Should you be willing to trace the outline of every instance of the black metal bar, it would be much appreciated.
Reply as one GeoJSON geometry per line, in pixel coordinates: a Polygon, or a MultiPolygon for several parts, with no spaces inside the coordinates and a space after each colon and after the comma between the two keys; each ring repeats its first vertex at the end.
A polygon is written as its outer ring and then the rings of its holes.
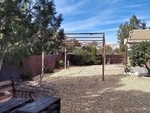
{"type": "Polygon", "coordinates": [[[74,34],[76,35],[80,34],[81,35],[90,34],[88,35],[100,34],[105,34],[103,33],[66,33],[64,34],[74,35],[74,34]]]}
{"type": "Polygon", "coordinates": [[[103,62],[102,67],[102,81],[104,81],[104,73],[105,61],[105,34],[103,37],[103,47],[102,52],[103,50],[102,54],[103,52],[102,58],[103,62]]]}
{"type": "MultiPolygon", "coordinates": [[[[77,40],[80,41],[104,41],[102,40],[77,40]]],[[[62,41],[68,43],[72,43],[74,42],[68,41],[62,41]]]]}
{"type": "MultiPolygon", "coordinates": [[[[74,38],[78,40],[76,41],[85,41],[85,42],[92,41],[102,41],[102,47],[103,45],[102,54],[103,54],[102,57],[103,62],[102,65],[102,81],[104,81],[104,76],[105,72],[104,74],[105,62],[106,57],[105,52],[105,33],[65,33],[66,35],[99,35],[99,34],[103,36],[98,37],[97,36],[95,37],[90,36],[92,37],[86,37],[88,36],[84,37],[85,36],[82,37],[81,36],[77,37],[73,36],[75,37],[71,36],[73,37],[66,37],[69,38],[74,38]],[[103,40],[88,40],[86,39],[84,40],[84,38],[89,38],[93,39],[94,38],[99,38],[103,40]],[[83,39],[81,40],[77,38],[81,38],[83,39]]],[[[72,43],[70,42],[68,43],[66,40],[67,43],[65,44],[69,44],[69,43],[72,44],[73,42],[72,43]]]]}
{"type": "Polygon", "coordinates": [[[102,37],[66,37],[69,38],[75,38],[73,39],[80,38],[104,38],[102,37]]]}

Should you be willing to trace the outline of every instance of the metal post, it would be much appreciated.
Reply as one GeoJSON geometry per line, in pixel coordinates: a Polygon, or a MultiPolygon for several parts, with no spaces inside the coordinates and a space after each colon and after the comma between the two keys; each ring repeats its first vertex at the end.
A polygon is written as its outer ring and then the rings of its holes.
{"type": "Polygon", "coordinates": [[[104,72],[105,60],[105,35],[103,33],[103,50],[102,48],[103,52],[102,55],[103,53],[102,58],[102,81],[104,81],[104,72]]]}
{"type": "Polygon", "coordinates": [[[125,47],[125,63],[127,66],[128,62],[128,47],[126,42],[125,47]]]}
{"type": "Polygon", "coordinates": [[[67,49],[65,44],[65,57],[64,62],[65,68],[66,70],[66,68],[67,64],[66,66],[67,58],[67,49]]]}

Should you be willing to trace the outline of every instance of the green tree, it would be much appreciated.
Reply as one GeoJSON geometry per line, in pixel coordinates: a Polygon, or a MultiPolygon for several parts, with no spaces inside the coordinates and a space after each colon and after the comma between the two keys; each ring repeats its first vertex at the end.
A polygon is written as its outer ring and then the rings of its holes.
{"type": "Polygon", "coordinates": [[[94,46],[95,47],[91,47],[91,57],[94,62],[96,59],[97,52],[97,48],[94,46]]]}
{"type": "Polygon", "coordinates": [[[32,15],[34,20],[33,21],[34,30],[35,34],[33,36],[32,42],[32,46],[34,54],[41,54],[43,50],[44,52],[45,50],[46,54],[47,54],[51,52],[51,50],[58,48],[60,44],[62,39],[64,39],[64,33],[63,29],[59,30],[59,28],[63,19],[62,20],[62,15],[57,15],[56,9],[55,8],[54,1],[52,0],[37,0],[34,6],[33,7],[32,15]],[[59,31],[59,32],[56,31],[60,30],[59,31]]]}
{"type": "Polygon", "coordinates": [[[139,20],[134,14],[130,19],[129,22],[125,22],[125,23],[120,25],[119,28],[117,35],[120,46],[120,50],[121,52],[125,52],[125,48],[124,39],[127,39],[129,36],[129,32],[134,29],[147,29],[146,24],[145,22],[141,22],[140,18],[139,20]]]}
{"type": "Polygon", "coordinates": [[[115,48],[114,52],[118,54],[119,52],[120,54],[120,49],[119,48],[115,48]]]}
{"type": "Polygon", "coordinates": [[[63,29],[59,30],[60,25],[62,21],[62,15],[57,14],[53,0],[38,0],[34,2],[27,0],[5,0],[4,2],[0,2],[0,69],[4,58],[7,60],[12,61],[21,59],[30,55],[41,54],[43,50],[44,50],[46,54],[51,53],[53,49],[54,48],[58,48],[64,38],[64,33],[63,29]],[[6,55],[7,53],[7,57],[3,57],[6,55]],[[16,57],[12,57],[16,55],[18,56],[16,57]]]}
{"type": "Polygon", "coordinates": [[[129,36],[129,32],[130,30],[128,22],[124,23],[126,24],[122,24],[119,26],[118,35],[117,33],[118,37],[118,38],[120,46],[120,50],[121,52],[125,51],[124,39],[127,39],[129,36]]]}
{"type": "Polygon", "coordinates": [[[74,50],[74,56],[72,60],[72,64],[75,65],[86,65],[90,58],[89,52],[85,50],[82,49],[82,48],[78,48],[74,50]]]}
{"type": "Polygon", "coordinates": [[[29,15],[25,15],[27,11],[28,10],[24,10],[24,7],[27,2],[28,4],[28,1],[26,0],[5,0],[2,2],[0,2],[0,70],[4,57],[7,52],[12,50],[12,48],[16,48],[20,46],[21,44],[26,42],[27,40],[27,38],[26,38],[30,31],[30,20],[31,22],[29,15]]]}
{"type": "Polygon", "coordinates": [[[109,54],[113,52],[113,50],[111,46],[110,45],[106,45],[105,50],[107,55],[108,54],[109,54]]]}
{"type": "Polygon", "coordinates": [[[137,44],[134,44],[131,48],[130,52],[129,53],[129,57],[132,65],[135,66],[136,65],[141,66],[145,66],[147,70],[149,75],[150,75],[150,68],[147,64],[150,60],[150,42],[141,42],[137,44]]]}

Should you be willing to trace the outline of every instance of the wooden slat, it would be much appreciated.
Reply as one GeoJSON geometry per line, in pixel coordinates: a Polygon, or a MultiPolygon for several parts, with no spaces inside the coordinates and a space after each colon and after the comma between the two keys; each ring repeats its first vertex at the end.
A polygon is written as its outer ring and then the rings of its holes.
{"type": "Polygon", "coordinates": [[[0,93],[4,93],[2,92],[13,90],[13,87],[10,86],[5,88],[0,89],[0,93]]]}
{"type": "Polygon", "coordinates": [[[60,113],[60,111],[58,110],[56,110],[52,112],[50,113],[60,113]]]}
{"type": "Polygon", "coordinates": [[[2,95],[1,94],[0,96],[0,100],[4,99],[11,96],[8,95],[4,96],[3,97],[3,93],[4,95],[6,90],[7,91],[13,90],[11,91],[12,93],[11,97],[13,94],[13,97],[17,97],[17,92],[18,92],[22,93],[22,97],[27,97],[27,94],[29,98],[30,97],[33,101],[34,99],[34,95],[33,97],[34,92],[33,91],[23,90],[24,91],[20,90],[16,90],[15,83],[14,85],[14,80],[12,79],[13,80],[8,80],[0,82],[0,93],[2,93],[2,95]]]}
{"type": "Polygon", "coordinates": [[[4,81],[0,82],[0,86],[11,85],[12,81],[11,83],[11,80],[6,80],[8,81],[4,81]]]}
{"type": "Polygon", "coordinates": [[[10,100],[5,102],[0,105],[0,113],[8,112],[15,109],[20,106],[28,102],[30,102],[30,99],[25,98],[27,99],[23,98],[14,98],[10,99],[10,100]]]}
{"type": "Polygon", "coordinates": [[[50,109],[50,110],[54,110],[60,106],[60,104],[55,104],[51,106],[50,109]]]}
{"type": "Polygon", "coordinates": [[[16,89],[17,92],[25,92],[34,93],[34,91],[26,90],[22,90],[16,89]]]}
{"type": "Polygon", "coordinates": [[[13,97],[13,94],[7,94],[9,95],[0,96],[0,100],[7,99],[5,98],[13,97]]]}
{"type": "Polygon", "coordinates": [[[46,109],[47,108],[48,108],[54,104],[57,103],[61,102],[60,101],[60,99],[58,98],[49,97],[45,97],[45,98],[40,99],[29,104],[19,109],[18,110],[19,113],[38,113],[46,109]]]}

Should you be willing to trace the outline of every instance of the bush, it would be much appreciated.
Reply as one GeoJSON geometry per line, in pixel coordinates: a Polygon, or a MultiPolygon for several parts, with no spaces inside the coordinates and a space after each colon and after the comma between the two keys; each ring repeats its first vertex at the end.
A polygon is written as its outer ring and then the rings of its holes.
{"type": "Polygon", "coordinates": [[[72,58],[72,64],[75,65],[92,65],[97,64],[95,65],[102,64],[102,56],[99,52],[98,54],[98,51],[94,51],[95,49],[94,50],[93,48],[93,53],[90,52],[85,49],[76,49],[74,52],[74,56],[72,58]]]}
{"type": "Polygon", "coordinates": [[[126,73],[129,73],[131,71],[131,67],[127,65],[126,65],[124,69],[125,74],[126,73]]]}
{"type": "Polygon", "coordinates": [[[44,73],[53,73],[54,72],[51,68],[47,67],[45,68],[44,69],[44,73]]]}
{"type": "Polygon", "coordinates": [[[86,65],[94,65],[94,60],[90,59],[86,62],[86,65]]]}
{"type": "Polygon", "coordinates": [[[96,56],[94,60],[94,64],[98,65],[102,64],[102,55],[100,54],[96,54],[96,56]]]}
{"type": "Polygon", "coordinates": [[[24,81],[30,81],[34,79],[32,79],[33,75],[33,74],[29,72],[25,72],[27,73],[22,73],[21,75],[21,79],[24,81]]]}
{"type": "Polygon", "coordinates": [[[59,66],[64,66],[64,64],[63,60],[60,60],[59,62],[59,66]]]}
{"type": "Polygon", "coordinates": [[[88,60],[89,62],[89,55],[87,51],[86,50],[78,49],[74,52],[74,55],[72,59],[72,64],[75,65],[86,65],[87,63],[88,60]]]}
{"type": "Polygon", "coordinates": [[[147,64],[149,62],[150,58],[150,42],[146,41],[144,42],[140,42],[136,44],[132,45],[130,50],[129,55],[131,65],[136,66],[134,65],[142,66],[140,67],[145,66],[147,70],[149,75],[150,75],[150,69],[147,64]]]}

